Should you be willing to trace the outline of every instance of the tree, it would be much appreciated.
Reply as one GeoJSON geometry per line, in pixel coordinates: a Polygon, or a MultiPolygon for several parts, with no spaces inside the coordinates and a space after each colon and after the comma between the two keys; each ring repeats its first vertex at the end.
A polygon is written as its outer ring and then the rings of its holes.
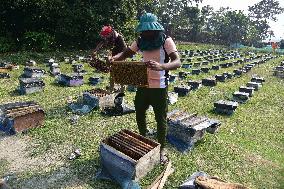
{"type": "MultiPolygon", "coordinates": [[[[22,47],[24,43],[28,42],[27,39],[35,39],[34,35],[38,41],[42,41],[41,36],[50,39],[54,39],[57,46],[71,48],[92,48],[96,44],[99,37],[98,33],[103,25],[110,24],[116,29],[125,35],[128,40],[133,39],[135,35],[135,27],[137,23],[136,19],[139,12],[154,1],[152,0],[90,0],[86,1],[78,0],[6,0],[0,3],[0,36],[5,38],[9,36],[17,42],[17,47],[22,47]]],[[[34,44],[44,44],[35,42],[34,44]]],[[[42,49],[41,47],[36,49],[42,49]]]]}
{"type": "Polygon", "coordinates": [[[284,49],[284,41],[283,38],[280,42],[280,49],[284,49]]]}
{"type": "Polygon", "coordinates": [[[284,12],[284,8],[280,6],[280,4],[278,0],[263,0],[254,5],[249,7],[249,16],[255,19],[256,20],[261,20],[266,19],[270,20],[277,21],[276,15],[280,14],[284,12]]]}
{"type": "Polygon", "coordinates": [[[268,20],[277,21],[276,15],[280,14],[284,12],[284,8],[280,6],[280,5],[279,1],[275,0],[263,0],[254,5],[249,7],[249,16],[251,20],[251,24],[254,25],[257,31],[255,35],[255,40],[261,41],[262,40],[266,38],[270,35],[271,38],[271,36],[268,31],[270,27],[268,23],[268,20]]]}

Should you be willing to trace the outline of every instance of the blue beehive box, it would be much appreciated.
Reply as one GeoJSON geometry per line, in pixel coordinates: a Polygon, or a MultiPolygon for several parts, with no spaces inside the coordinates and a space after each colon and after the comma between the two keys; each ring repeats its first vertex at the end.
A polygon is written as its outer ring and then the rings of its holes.
{"type": "Polygon", "coordinates": [[[84,81],[83,82],[83,77],[82,75],[74,74],[68,75],[64,74],[60,74],[58,78],[58,83],[66,86],[79,86],[83,85],[84,81]]]}
{"type": "Polygon", "coordinates": [[[178,94],[178,96],[182,96],[181,97],[185,96],[190,92],[191,88],[190,86],[186,85],[182,85],[174,87],[174,92],[178,94]]]}
{"type": "Polygon", "coordinates": [[[25,67],[24,70],[23,76],[27,78],[39,78],[44,76],[45,72],[45,70],[37,68],[29,67],[25,67]]]}
{"type": "Polygon", "coordinates": [[[167,137],[168,141],[172,144],[179,150],[183,152],[185,152],[192,149],[194,145],[197,141],[201,140],[206,132],[213,133],[215,133],[221,123],[217,120],[213,120],[206,117],[198,116],[196,115],[198,114],[191,114],[183,111],[177,110],[175,110],[169,113],[168,114],[168,132],[167,137]]]}
{"type": "Polygon", "coordinates": [[[45,87],[45,82],[44,84],[43,80],[36,78],[20,78],[19,81],[19,88],[20,94],[29,94],[37,92],[39,92],[43,91],[45,87]]]}
{"type": "Polygon", "coordinates": [[[99,77],[90,77],[89,80],[90,84],[95,85],[97,85],[101,80],[101,78],[99,77]]]}
{"type": "Polygon", "coordinates": [[[191,68],[192,64],[187,63],[183,63],[185,64],[182,64],[182,68],[189,69],[191,68]]]}
{"type": "Polygon", "coordinates": [[[221,114],[225,114],[230,115],[234,113],[234,112],[237,108],[239,104],[237,103],[239,102],[231,101],[224,100],[220,100],[214,103],[214,109],[216,113],[221,114]]]}

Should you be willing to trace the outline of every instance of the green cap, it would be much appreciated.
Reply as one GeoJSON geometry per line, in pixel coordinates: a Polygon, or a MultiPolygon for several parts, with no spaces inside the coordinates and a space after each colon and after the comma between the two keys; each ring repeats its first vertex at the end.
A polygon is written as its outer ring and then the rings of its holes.
{"type": "Polygon", "coordinates": [[[141,16],[139,24],[136,29],[137,32],[147,31],[149,30],[153,30],[164,31],[164,30],[163,26],[159,23],[158,22],[157,16],[151,13],[145,13],[141,16]]]}

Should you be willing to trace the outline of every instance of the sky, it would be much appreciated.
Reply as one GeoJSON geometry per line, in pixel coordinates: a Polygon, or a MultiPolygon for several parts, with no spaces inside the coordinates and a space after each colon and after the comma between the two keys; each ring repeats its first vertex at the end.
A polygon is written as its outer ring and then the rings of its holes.
{"type": "MultiPolygon", "coordinates": [[[[200,5],[202,6],[209,5],[213,7],[215,11],[216,10],[217,10],[221,7],[229,7],[235,10],[244,10],[246,13],[248,10],[248,6],[252,6],[257,3],[261,1],[262,0],[203,0],[203,1],[200,5]]],[[[284,39],[284,13],[281,13],[283,14],[277,16],[278,20],[275,22],[271,21],[269,25],[271,26],[271,30],[273,30],[275,35],[276,36],[271,39],[273,40],[277,40],[284,39]]],[[[284,7],[284,0],[277,0],[279,1],[281,6],[284,7]]]]}

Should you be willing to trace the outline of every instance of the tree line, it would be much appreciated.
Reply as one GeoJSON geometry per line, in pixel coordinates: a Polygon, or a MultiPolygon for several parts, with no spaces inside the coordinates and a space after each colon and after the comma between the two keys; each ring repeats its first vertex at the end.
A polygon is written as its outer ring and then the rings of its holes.
{"type": "Polygon", "coordinates": [[[283,13],[284,9],[280,5],[278,0],[263,0],[256,4],[250,7],[247,14],[242,11],[224,7],[216,10],[209,6],[200,7],[198,3],[202,0],[123,0],[17,0],[6,0],[1,2],[0,7],[0,52],[5,52],[23,50],[45,51],[57,49],[86,49],[93,48],[100,39],[98,34],[102,26],[107,24],[111,25],[125,36],[126,40],[134,40],[136,36],[135,29],[139,18],[143,11],[155,13],[170,35],[171,35],[177,40],[196,42],[202,42],[228,45],[234,43],[241,43],[247,45],[260,46],[262,40],[274,34],[270,31],[269,20],[276,21],[276,15],[283,13]]]}

